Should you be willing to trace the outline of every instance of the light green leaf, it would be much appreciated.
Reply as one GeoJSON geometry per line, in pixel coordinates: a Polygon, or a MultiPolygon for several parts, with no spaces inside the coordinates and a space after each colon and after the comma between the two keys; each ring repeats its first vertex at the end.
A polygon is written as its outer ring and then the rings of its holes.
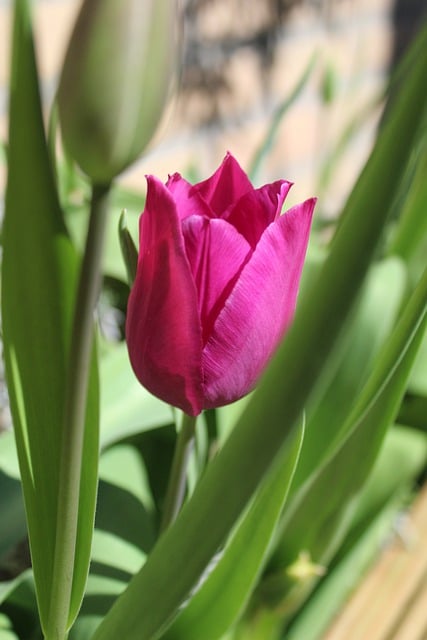
{"type": "Polygon", "coordinates": [[[123,343],[110,348],[103,356],[100,363],[101,397],[101,447],[105,448],[113,443],[140,432],[173,423],[174,419],[171,407],[153,396],[140,385],[133,372],[130,365],[126,344],[123,343]]]}
{"type": "Polygon", "coordinates": [[[19,640],[18,636],[13,632],[11,624],[7,617],[3,614],[0,614],[0,640],[19,640]]]}
{"type": "Polygon", "coordinates": [[[166,640],[218,640],[238,618],[247,603],[262,568],[282,509],[285,501],[298,458],[303,437],[303,425],[295,437],[295,441],[281,453],[237,529],[231,541],[211,573],[172,625],[162,637],[166,640]]]}
{"type": "Polygon", "coordinates": [[[410,377],[409,386],[411,393],[426,397],[427,399],[427,334],[423,340],[410,377]]]}
{"type": "Polygon", "coordinates": [[[401,257],[407,262],[410,274],[416,280],[424,268],[427,249],[427,217],[426,213],[427,191],[427,153],[425,144],[421,139],[419,152],[416,156],[414,175],[408,192],[404,201],[400,215],[393,233],[388,251],[390,255],[397,255],[401,257]]]}
{"type": "Polygon", "coordinates": [[[294,580],[289,574],[289,567],[293,565],[301,553],[308,553],[315,563],[328,563],[349,527],[358,495],[372,468],[388,428],[397,413],[407,382],[412,365],[426,328],[427,312],[427,270],[410,300],[395,329],[383,347],[374,364],[370,375],[349,417],[344,430],[348,435],[295,496],[284,516],[280,526],[281,534],[266,576],[260,588],[261,597],[271,602],[279,601],[286,610],[291,612],[302,602],[319,577],[309,575],[306,580],[294,580]]]}
{"type": "Polygon", "coordinates": [[[392,497],[393,495],[402,494],[406,497],[409,486],[413,491],[413,485],[417,478],[423,471],[427,462],[427,439],[424,433],[417,430],[397,425],[393,425],[388,431],[383,445],[380,451],[372,471],[358,496],[356,509],[351,522],[351,528],[338,554],[340,556],[346,553],[347,548],[352,544],[366,525],[392,497]],[[395,472],[399,467],[399,473],[395,472]]]}
{"type": "Polygon", "coordinates": [[[20,473],[17,455],[14,430],[10,430],[2,433],[0,437],[0,469],[8,475],[16,479],[20,479],[20,473]]]}
{"type": "MultiPolygon", "coordinates": [[[[117,230],[121,213],[126,208],[126,221],[132,238],[138,239],[138,220],[144,206],[145,197],[140,194],[131,192],[118,186],[113,186],[110,209],[111,213],[107,221],[106,245],[103,257],[103,271],[109,275],[127,282],[127,271],[123,260],[119,237],[117,230]]],[[[78,206],[70,206],[66,213],[66,222],[76,246],[83,248],[85,240],[86,222],[86,210],[84,197],[78,206]]]]}
{"type": "MultiPolygon", "coordinates": [[[[29,4],[24,0],[17,0],[15,7],[11,83],[9,130],[9,165],[3,238],[2,309],[5,365],[26,507],[33,564],[41,623],[46,626],[52,598],[52,578],[57,522],[59,468],[69,339],[78,266],[78,256],[68,237],[60,210],[46,145],[36,69],[29,4]]],[[[87,576],[95,501],[98,451],[98,396],[95,361],[91,370],[91,380],[87,408],[87,426],[85,434],[77,545],[74,566],[68,567],[74,581],[70,614],[71,619],[77,614],[87,576]]]]}
{"type": "Polygon", "coordinates": [[[306,434],[298,466],[291,490],[294,493],[324,459],[328,452],[336,446],[338,440],[344,436],[343,429],[344,423],[371,368],[376,354],[395,324],[407,286],[407,276],[404,262],[396,258],[391,258],[373,266],[369,273],[359,300],[341,341],[338,357],[333,374],[324,390],[307,409],[307,419],[306,434]]]}

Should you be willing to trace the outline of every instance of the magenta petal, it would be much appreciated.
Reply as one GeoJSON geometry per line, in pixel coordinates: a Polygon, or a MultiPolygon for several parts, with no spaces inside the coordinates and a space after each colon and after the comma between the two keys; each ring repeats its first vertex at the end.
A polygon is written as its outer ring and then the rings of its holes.
{"type": "Polygon", "coordinates": [[[218,217],[222,217],[223,213],[234,203],[247,192],[253,190],[253,186],[246,174],[232,155],[228,152],[221,165],[211,177],[204,181],[194,185],[193,189],[206,201],[218,217]]]}
{"type": "Polygon", "coordinates": [[[197,306],[197,294],[186,255],[176,207],[171,195],[163,184],[154,177],[149,177],[146,206],[140,220],[140,249],[136,279],[129,298],[126,328],[127,341],[131,363],[140,382],[151,392],[172,405],[179,407],[188,414],[197,415],[203,408],[201,380],[201,357],[202,343],[200,322],[197,306]]]}
{"type": "Polygon", "coordinates": [[[188,181],[181,177],[179,172],[169,176],[166,186],[172,195],[176,205],[179,219],[182,220],[189,216],[194,214],[202,216],[214,217],[214,213],[207,203],[188,181]]]}
{"type": "Polygon", "coordinates": [[[211,333],[215,321],[227,298],[230,294],[243,267],[251,253],[250,246],[242,235],[224,220],[196,216],[192,216],[183,220],[182,229],[185,241],[186,251],[198,293],[199,309],[203,334],[203,344],[211,333]]]}
{"type": "Polygon", "coordinates": [[[284,180],[280,180],[270,184],[268,184],[258,189],[251,190],[242,196],[230,209],[225,215],[224,218],[239,230],[241,234],[245,237],[254,249],[262,234],[269,224],[273,222],[280,214],[286,197],[293,183],[284,180]]]}
{"type": "Polygon", "coordinates": [[[278,344],[293,317],[302,269],[307,247],[315,199],[310,199],[290,210],[267,228],[260,240],[250,260],[244,268],[239,279],[216,322],[212,334],[203,351],[202,361],[205,390],[205,408],[229,403],[243,396],[252,389],[278,344]]]}

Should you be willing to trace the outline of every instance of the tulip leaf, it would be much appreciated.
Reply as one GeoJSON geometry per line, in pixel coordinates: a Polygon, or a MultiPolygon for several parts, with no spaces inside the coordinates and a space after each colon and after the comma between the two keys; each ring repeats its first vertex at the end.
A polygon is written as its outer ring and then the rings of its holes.
{"type": "MultiPolygon", "coordinates": [[[[140,433],[174,423],[174,417],[171,407],[153,396],[140,385],[129,366],[129,357],[125,343],[104,348],[99,363],[101,398],[101,422],[100,445],[102,450],[107,448],[113,444],[140,433]]],[[[0,441],[0,470],[16,479],[20,477],[16,452],[15,437],[13,431],[2,433],[0,441]]]]}
{"type": "Polygon", "coordinates": [[[5,554],[26,536],[26,526],[24,509],[20,482],[8,476],[0,470],[0,512],[2,515],[0,522],[0,567],[4,567],[3,563],[5,554]]]}
{"type": "Polygon", "coordinates": [[[424,266],[427,247],[427,219],[425,205],[427,198],[427,154],[421,144],[421,152],[415,164],[414,176],[401,214],[395,228],[388,251],[390,255],[400,255],[408,264],[410,273],[418,277],[424,266]]]}
{"type": "MultiPolygon", "coordinates": [[[[34,51],[29,3],[25,0],[16,0],[12,60],[9,128],[9,167],[3,236],[2,307],[4,349],[6,373],[24,494],[41,625],[46,627],[52,600],[52,583],[56,532],[63,524],[57,523],[59,467],[70,332],[79,262],[77,254],[67,234],[58,200],[45,138],[34,51]]],[[[96,493],[98,446],[98,397],[96,363],[92,361],[83,452],[78,530],[74,565],[68,568],[73,580],[72,602],[67,617],[75,616],[81,601],[88,569],[96,493]]]]}
{"type": "Polygon", "coordinates": [[[424,396],[427,400],[427,335],[426,335],[421,345],[420,350],[411,373],[409,384],[409,389],[411,393],[420,396],[424,396]]]}
{"type": "Polygon", "coordinates": [[[15,437],[14,430],[2,432],[0,440],[0,470],[12,477],[16,479],[20,479],[20,472],[16,449],[15,437]]]}
{"type": "Polygon", "coordinates": [[[412,64],[405,83],[367,164],[345,208],[342,221],[332,243],[330,252],[308,295],[302,300],[291,328],[222,449],[209,465],[191,497],[173,524],[161,537],[141,570],[133,579],[107,615],[94,635],[94,640],[114,640],[119,636],[132,640],[157,639],[171,621],[217,551],[231,531],[282,447],[289,445],[298,420],[326,368],[339,334],[351,310],[375,253],[391,208],[399,181],[411,153],[427,108],[425,81],[427,73],[427,30],[423,30],[410,53],[412,64]]]}
{"type": "Polygon", "coordinates": [[[127,274],[127,278],[130,285],[132,285],[135,279],[137,269],[138,257],[138,251],[136,247],[127,225],[125,209],[122,211],[119,222],[119,236],[120,246],[127,274]]]}
{"type": "MultiPolygon", "coordinates": [[[[126,209],[126,224],[129,234],[129,244],[131,239],[138,237],[138,223],[139,217],[144,207],[145,196],[115,185],[112,189],[110,210],[112,215],[108,217],[105,243],[106,247],[103,256],[103,272],[124,282],[128,281],[126,266],[123,260],[119,237],[117,230],[119,224],[121,212],[126,209]]],[[[67,203],[65,214],[67,227],[76,246],[83,250],[85,241],[86,219],[85,195],[83,191],[81,201],[77,207],[73,200],[67,203]]]]}
{"type": "Polygon", "coordinates": [[[275,463],[237,529],[230,543],[226,548],[212,572],[175,621],[162,637],[166,640],[195,640],[201,638],[205,640],[217,640],[229,629],[239,616],[246,605],[261,570],[285,501],[299,455],[303,436],[303,424],[296,434],[294,445],[286,448],[275,463]]]}
{"type": "Polygon", "coordinates": [[[341,542],[351,520],[358,495],[373,466],[388,428],[395,417],[405,390],[412,365],[424,334],[427,322],[427,269],[422,280],[410,299],[402,316],[377,358],[345,428],[347,436],[316,471],[289,505],[280,526],[281,532],[276,550],[270,562],[269,570],[260,591],[267,599],[276,605],[278,600],[289,612],[305,598],[317,580],[316,576],[309,576],[306,581],[292,580],[285,572],[293,565],[301,553],[308,553],[315,563],[327,563],[341,542]]]}
{"type": "Polygon", "coordinates": [[[174,419],[170,406],[154,397],[140,385],[131,369],[126,345],[124,343],[110,348],[103,356],[100,363],[101,397],[101,447],[105,448],[113,443],[135,434],[161,426],[173,423],[174,419]]]}
{"type": "Polygon", "coordinates": [[[381,345],[394,326],[407,284],[407,276],[404,262],[394,257],[377,264],[371,269],[361,295],[348,326],[345,331],[339,350],[339,359],[335,370],[323,393],[307,409],[307,419],[306,434],[296,474],[292,486],[292,493],[307,479],[310,474],[336,444],[337,440],[343,436],[343,425],[372,365],[374,359],[381,345]]]}

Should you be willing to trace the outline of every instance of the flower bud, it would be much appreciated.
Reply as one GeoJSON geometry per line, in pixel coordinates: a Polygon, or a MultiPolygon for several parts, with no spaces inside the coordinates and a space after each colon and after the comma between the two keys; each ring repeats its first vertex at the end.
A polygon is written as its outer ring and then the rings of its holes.
{"type": "Polygon", "coordinates": [[[177,64],[178,55],[177,0],[83,0],[64,62],[58,93],[59,114],[64,143],[68,151],[83,171],[96,183],[107,183],[135,161],[150,142],[163,110],[177,64]]]}

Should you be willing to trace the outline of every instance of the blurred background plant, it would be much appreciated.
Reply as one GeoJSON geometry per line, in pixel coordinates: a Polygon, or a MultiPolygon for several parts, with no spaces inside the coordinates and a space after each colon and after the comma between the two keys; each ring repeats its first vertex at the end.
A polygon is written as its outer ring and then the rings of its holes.
{"type": "MultiPolygon", "coordinates": [[[[100,621],[154,548],[175,438],[175,412],[142,390],[131,373],[122,336],[129,285],[117,232],[119,214],[124,209],[131,234],[136,238],[137,218],[144,205],[144,171],[165,176],[176,169],[191,179],[203,178],[229,147],[257,184],[282,176],[295,181],[295,199],[318,194],[319,207],[301,292],[301,305],[330,253],[330,240],[351,208],[343,206],[377,136],[386,96],[385,122],[400,94],[409,66],[400,57],[425,17],[425,3],[280,2],[198,1],[186,2],[186,46],[179,99],[168,110],[160,139],[148,154],[120,179],[112,191],[106,245],[102,264],[103,284],[97,311],[102,336],[99,347],[101,432],[100,481],[90,576],[81,611],[70,633],[71,640],[91,638],[100,621]]],[[[306,407],[305,436],[286,502],[286,491],[299,451],[299,441],[284,451],[281,471],[272,472],[238,524],[217,568],[172,626],[141,637],[246,639],[318,639],[392,531],[395,522],[424,482],[426,470],[427,346],[421,311],[425,293],[413,294],[427,263],[425,115],[401,166],[402,180],[390,198],[390,216],[349,320],[344,321],[337,347],[326,363],[318,387],[306,407]],[[233,582],[230,578],[239,561],[247,566],[247,574],[233,582]],[[255,525],[266,518],[263,532],[255,525]]],[[[42,638],[29,559],[19,475],[5,397],[3,411],[5,432],[0,438],[0,639],[5,640],[42,638]]],[[[50,110],[59,66],[58,52],[64,48],[78,2],[48,3],[41,0],[34,6],[51,154],[54,159],[58,191],[67,226],[76,247],[83,250],[91,184],[59,148],[55,112],[50,110]],[[53,50],[52,32],[57,28],[62,37],[53,50]]],[[[248,402],[244,400],[235,405],[205,414],[198,430],[197,448],[188,471],[191,496],[208,461],[226,439],[248,402]]],[[[2,4],[0,19],[12,8],[2,4]]],[[[165,620],[178,612],[164,610],[165,620]]]]}

